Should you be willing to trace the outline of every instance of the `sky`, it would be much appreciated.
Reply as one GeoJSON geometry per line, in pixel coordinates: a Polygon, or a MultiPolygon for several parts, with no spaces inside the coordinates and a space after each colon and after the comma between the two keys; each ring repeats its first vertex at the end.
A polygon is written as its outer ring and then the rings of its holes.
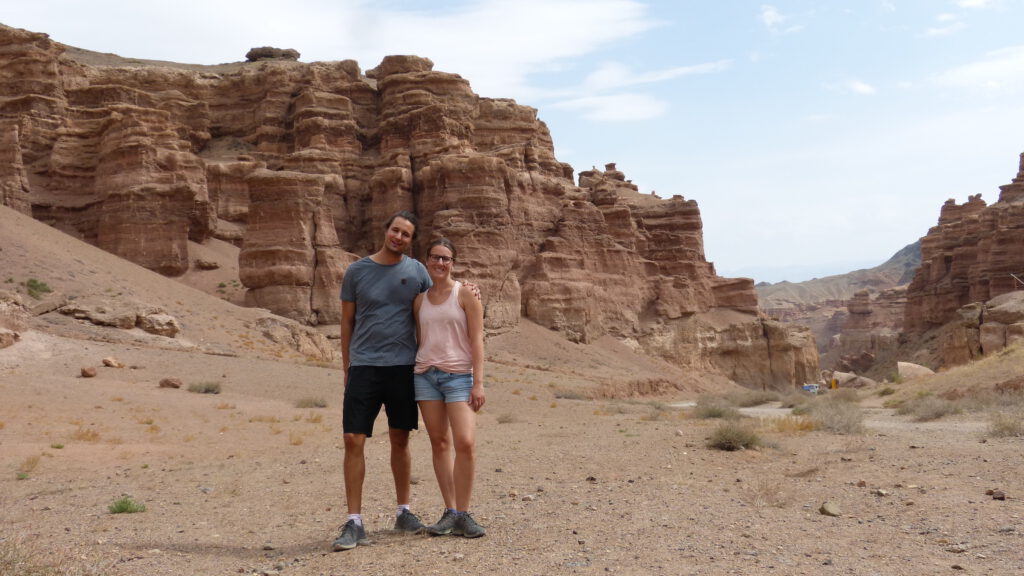
{"type": "Polygon", "coordinates": [[[298,49],[303,62],[355,59],[363,71],[374,67],[388,54],[414,54],[432,59],[435,70],[460,74],[481,97],[510,98],[535,109],[551,130],[557,158],[580,171],[614,162],[642,192],[696,200],[701,208],[706,257],[723,277],[753,277],[757,282],[801,281],[878,265],[928,232],[947,198],[962,203],[976,193],[991,205],[998,200],[999,187],[1016,177],[1024,144],[1024,0],[660,0],[289,0],[177,0],[173,2],[1,0],[0,23],[47,34],[56,42],[132,58],[204,64],[241,61],[252,46],[298,49]]]}

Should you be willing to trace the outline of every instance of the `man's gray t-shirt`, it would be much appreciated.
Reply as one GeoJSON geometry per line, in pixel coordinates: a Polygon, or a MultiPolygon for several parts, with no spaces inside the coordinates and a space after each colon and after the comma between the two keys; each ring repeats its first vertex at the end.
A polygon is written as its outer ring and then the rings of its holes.
{"type": "Polygon", "coordinates": [[[417,345],[415,337],[415,322],[412,303],[418,294],[427,290],[432,284],[424,265],[418,261],[403,255],[402,260],[395,265],[383,265],[365,257],[351,264],[345,272],[341,289],[341,300],[356,303],[355,325],[350,343],[349,362],[351,366],[394,366],[415,364],[417,345]]]}

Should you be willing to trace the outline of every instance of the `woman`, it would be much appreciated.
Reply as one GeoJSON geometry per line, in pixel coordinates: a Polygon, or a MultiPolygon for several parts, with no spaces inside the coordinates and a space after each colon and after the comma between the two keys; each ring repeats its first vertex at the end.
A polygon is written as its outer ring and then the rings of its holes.
{"type": "Polygon", "coordinates": [[[438,522],[425,529],[432,535],[454,534],[472,538],[485,535],[485,529],[475,522],[469,512],[475,471],[475,429],[476,413],[485,403],[483,364],[483,305],[470,289],[452,279],[451,273],[457,250],[449,239],[441,238],[430,243],[427,255],[427,270],[434,284],[414,300],[418,345],[415,370],[415,386],[416,398],[431,442],[433,466],[446,509],[438,522]],[[455,454],[454,460],[451,455],[453,445],[455,454]]]}

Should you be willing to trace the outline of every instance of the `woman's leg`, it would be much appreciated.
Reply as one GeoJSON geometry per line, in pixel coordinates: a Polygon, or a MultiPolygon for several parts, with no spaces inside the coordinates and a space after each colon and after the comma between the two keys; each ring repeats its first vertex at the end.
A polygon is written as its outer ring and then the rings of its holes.
{"type": "Polygon", "coordinates": [[[419,401],[420,411],[431,443],[433,467],[440,491],[446,508],[455,508],[456,503],[455,492],[455,486],[453,482],[453,461],[451,453],[451,437],[448,424],[448,408],[443,401],[439,400],[419,401]]]}
{"type": "Polygon", "coordinates": [[[473,488],[475,469],[475,430],[476,414],[466,401],[447,403],[447,415],[450,422],[455,451],[455,459],[453,469],[453,487],[455,503],[455,509],[461,512],[469,511],[473,488]]]}

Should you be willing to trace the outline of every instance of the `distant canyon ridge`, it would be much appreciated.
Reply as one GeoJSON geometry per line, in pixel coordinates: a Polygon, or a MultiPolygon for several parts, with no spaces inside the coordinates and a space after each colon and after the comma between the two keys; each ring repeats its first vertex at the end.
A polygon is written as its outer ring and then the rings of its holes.
{"type": "Polygon", "coordinates": [[[581,344],[611,337],[692,371],[721,375],[747,387],[783,389],[818,379],[818,356],[812,333],[805,327],[774,321],[761,314],[752,280],[721,278],[704,256],[701,215],[695,200],[644,195],[612,164],[579,172],[555,158],[552,137],[535,110],[508,99],[479,98],[460,75],[433,70],[430,59],[392,55],[364,73],[355,61],[300,63],[289,55],[215,66],[147,62],[88,52],[51,41],[48,35],[0,26],[0,202],[143,267],[175,278],[197,265],[194,246],[217,239],[238,246],[238,277],[245,290],[245,303],[312,326],[336,323],[340,317],[339,285],[348,264],[380,247],[386,218],[399,209],[414,210],[423,221],[412,255],[419,256],[430,239],[445,235],[457,244],[461,260],[455,272],[482,285],[488,330],[502,331],[527,318],[581,344]]]}
{"type": "Polygon", "coordinates": [[[782,283],[758,286],[762,309],[773,318],[809,326],[816,336],[823,366],[881,377],[893,376],[897,360],[910,360],[935,368],[958,365],[1002,350],[1007,346],[1024,339],[1024,154],[1021,155],[1017,175],[1007,184],[1000,187],[998,201],[988,205],[979,194],[970,195],[963,205],[949,199],[939,209],[938,222],[920,241],[901,250],[887,262],[875,268],[799,283],[782,283]]]}

